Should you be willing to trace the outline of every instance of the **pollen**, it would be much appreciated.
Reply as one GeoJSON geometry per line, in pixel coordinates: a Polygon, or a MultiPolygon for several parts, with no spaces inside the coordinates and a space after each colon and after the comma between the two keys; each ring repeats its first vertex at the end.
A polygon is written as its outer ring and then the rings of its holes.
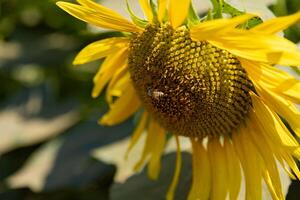
{"type": "Polygon", "coordinates": [[[168,24],[161,25],[149,25],[144,32],[133,36],[130,45],[130,52],[128,62],[129,69],[134,86],[146,110],[153,115],[158,122],[165,128],[172,133],[185,136],[202,138],[208,136],[212,136],[229,135],[243,123],[247,117],[252,104],[249,92],[253,89],[253,85],[237,58],[227,51],[218,48],[206,41],[202,41],[194,42],[190,37],[188,28],[184,26],[174,29],[168,24]]]}

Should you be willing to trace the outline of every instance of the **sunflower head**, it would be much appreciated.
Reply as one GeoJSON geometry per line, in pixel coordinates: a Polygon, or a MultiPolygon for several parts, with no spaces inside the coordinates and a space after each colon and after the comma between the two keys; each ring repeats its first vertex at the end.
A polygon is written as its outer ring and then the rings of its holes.
{"type": "Polygon", "coordinates": [[[206,41],[193,41],[190,36],[188,28],[185,25],[175,29],[168,23],[163,24],[151,25],[146,27],[144,32],[134,35],[130,45],[130,51],[128,59],[128,65],[132,80],[138,94],[146,109],[153,114],[160,123],[168,130],[179,135],[192,136],[202,138],[209,136],[213,136],[228,135],[242,123],[245,119],[251,106],[251,98],[249,92],[253,86],[246,72],[241,65],[236,57],[227,51],[215,47],[206,41]]]}
{"type": "Polygon", "coordinates": [[[189,200],[226,199],[229,195],[230,199],[238,199],[242,180],[246,189],[245,199],[262,199],[262,179],[266,183],[273,199],[284,199],[277,166],[278,162],[292,178],[300,178],[300,172],[294,159],[300,159],[300,150],[298,142],[287,128],[282,119],[288,124],[298,137],[300,136],[300,113],[294,104],[300,104],[300,83],[292,76],[278,69],[275,65],[292,66],[300,65],[300,53],[295,44],[276,34],[300,20],[300,12],[284,17],[270,19],[264,22],[256,16],[240,11],[221,0],[212,0],[214,9],[201,19],[195,14],[190,0],[149,0],[139,0],[147,19],[137,18],[128,7],[133,23],[125,19],[121,15],[90,0],[77,0],[80,5],[62,2],[56,3],[63,9],[75,17],[94,25],[128,33],[121,37],[109,38],[92,43],[83,49],[74,60],[74,64],[82,64],[102,58],[106,58],[94,78],[93,98],[98,96],[106,85],[106,98],[110,109],[100,120],[101,125],[115,125],[125,120],[138,111],[143,112],[128,146],[127,155],[143,133],[147,134],[146,141],[140,158],[134,169],[139,170],[147,161],[148,165],[148,174],[150,178],[157,179],[160,171],[160,159],[169,138],[165,136],[169,132],[174,136],[177,146],[177,156],[173,179],[166,196],[168,200],[173,199],[181,168],[180,135],[190,138],[193,155],[193,174],[189,200]],[[227,18],[222,17],[223,13],[227,14],[227,18]]]}

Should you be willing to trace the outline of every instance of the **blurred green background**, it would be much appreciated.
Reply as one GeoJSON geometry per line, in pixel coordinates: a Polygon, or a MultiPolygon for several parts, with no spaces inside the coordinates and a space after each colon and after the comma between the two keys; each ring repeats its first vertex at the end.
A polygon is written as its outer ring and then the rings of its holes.
{"type": "MultiPolygon", "coordinates": [[[[58,8],[55,4],[56,0],[0,0],[0,124],[0,200],[23,199],[29,200],[50,199],[56,200],[69,199],[73,200],[82,199],[163,199],[172,174],[174,159],[174,153],[166,155],[163,161],[163,169],[161,177],[157,182],[149,181],[144,172],[133,176],[123,183],[115,183],[114,178],[118,180],[125,180],[131,173],[126,163],[120,160],[119,152],[125,151],[127,139],[134,127],[134,117],[116,127],[101,127],[96,122],[108,108],[102,96],[96,99],[91,99],[92,78],[102,61],[98,61],[82,66],[72,66],[72,60],[78,51],[89,43],[121,33],[97,30],[70,16],[58,8]]],[[[277,16],[293,13],[300,10],[300,0],[279,0],[270,6],[277,16]]],[[[184,153],[183,175],[175,199],[184,199],[189,188],[190,174],[190,157],[189,153],[184,153]]],[[[299,23],[285,32],[287,37],[296,43],[300,42],[300,28],[299,23]]],[[[300,184],[295,180],[289,188],[287,199],[300,199],[300,184]]],[[[114,0],[120,2],[123,0],[114,0]]]]}

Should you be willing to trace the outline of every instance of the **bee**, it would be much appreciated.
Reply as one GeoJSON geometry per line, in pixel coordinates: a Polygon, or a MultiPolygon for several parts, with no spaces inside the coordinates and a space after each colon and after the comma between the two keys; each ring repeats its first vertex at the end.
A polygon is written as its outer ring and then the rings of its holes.
{"type": "Polygon", "coordinates": [[[148,96],[149,96],[156,100],[160,100],[164,95],[165,97],[165,93],[162,93],[164,92],[157,90],[159,89],[154,89],[148,88],[147,92],[148,96]]]}

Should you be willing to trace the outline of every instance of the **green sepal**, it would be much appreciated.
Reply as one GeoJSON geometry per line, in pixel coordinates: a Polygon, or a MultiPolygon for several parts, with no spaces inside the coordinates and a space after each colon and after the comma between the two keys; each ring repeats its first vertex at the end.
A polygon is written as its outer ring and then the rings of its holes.
{"type": "Polygon", "coordinates": [[[212,10],[214,14],[213,15],[214,18],[223,18],[222,12],[223,14],[223,8],[224,0],[210,0],[213,6],[213,10],[212,10]]]}
{"type": "MultiPolygon", "coordinates": [[[[225,13],[231,15],[233,17],[239,16],[244,14],[247,12],[241,11],[239,10],[229,4],[225,2],[223,4],[223,13],[225,13]]],[[[243,24],[239,26],[241,27],[239,28],[249,29],[263,22],[263,20],[261,18],[257,17],[253,17],[243,24]]]]}
{"type": "Polygon", "coordinates": [[[213,20],[214,18],[213,14],[212,9],[208,9],[207,13],[204,17],[200,18],[200,22],[203,22],[213,20]]]}
{"type": "Polygon", "coordinates": [[[300,76],[300,68],[298,67],[291,67],[291,68],[296,74],[300,76]]]}
{"type": "Polygon", "coordinates": [[[229,4],[225,2],[223,4],[223,12],[232,16],[233,17],[245,14],[245,12],[239,10],[229,4]]]}
{"type": "Polygon", "coordinates": [[[256,16],[257,17],[254,17],[250,19],[245,23],[247,23],[246,28],[247,29],[253,28],[254,27],[262,23],[263,23],[263,21],[260,17],[256,16]]]}
{"type": "Polygon", "coordinates": [[[157,6],[154,2],[155,1],[151,0],[150,1],[150,5],[153,16],[153,20],[154,22],[158,22],[157,6]]]}
{"type": "Polygon", "coordinates": [[[128,0],[126,0],[127,9],[129,14],[131,18],[134,23],[135,24],[140,27],[145,28],[147,26],[148,22],[148,21],[142,19],[136,16],[131,9],[129,5],[128,0]]]}
{"type": "Polygon", "coordinates": [[[190,5],[188,14],[187,19],[187,23],[188,27],[198,24],[200,21],[200,19],[196,12],[192,3],[190,5]]]}
{"type": "Polygon", "coordinates": [[[211,8],[210,10],[209,8],[205,21],[208,21],[214,19],[212,12],[211,8]]]}

